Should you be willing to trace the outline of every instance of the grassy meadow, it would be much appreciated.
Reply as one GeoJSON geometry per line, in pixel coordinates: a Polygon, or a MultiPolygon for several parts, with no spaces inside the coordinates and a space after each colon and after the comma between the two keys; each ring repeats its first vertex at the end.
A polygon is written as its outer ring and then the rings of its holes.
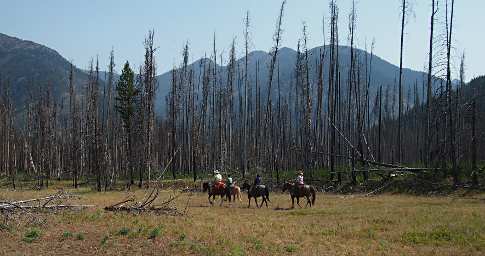
{"type": "MultiPolygon", "coordinates": [[[[172,216],[105,212],[103,208],[134,194],[141,201],[147,190],[102,192],[94,192],[89,188],[81,188],[76,191],[68,190],[81,196],[75,203],[97,205],[87,210],[39,214],[34,221],[20,221],[0,224],[0,255],[485,255],[485,195],[478,194],[467,197],[422,197],[386,194],[370,197],[355,195],[346,196],[321,193],[317,194],[316,207],[290,210],[291,202],[287,194],[272,193],[269,208],[247,208],[247,196],[243,192],[243,201],[230,204],[209,206],[206,195],[202,193],[185,193],[178,198],[175,204],[179,210],[187,209],[186,216],[172,216]]],[[[0,189],[0,201],[32,198],[55,193],[55,188],[40,191],[0,189]]],[[[167,200],[174,192],[166,190],[160,194],[159,201],[167,200]]]]}

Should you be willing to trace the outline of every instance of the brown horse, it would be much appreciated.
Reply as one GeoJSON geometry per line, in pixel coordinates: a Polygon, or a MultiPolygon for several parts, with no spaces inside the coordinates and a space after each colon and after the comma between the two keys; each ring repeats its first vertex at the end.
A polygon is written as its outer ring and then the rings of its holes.
{"type": "Polygon", "coordinates": [[[221,198],[220,206],[222,206],[224,199],[224,197],[230,198],[230,192],[225,185],[224,188],[218,188],[214,187],[211,183],[207,182],[204,182],[203,185],[203,192],[207,191],[208,193],[208,199],[210,204],[213,205],[213,201],[215,201],[215,196],[220,196],[221,198]],[[212,196],[212,200],[211,202],[211,198],[212,196]]]}
{"type": "Polygon", "coordinates": [[[241,196],[241,188],[239,186],[235,185],[228,187],[230,195],[229,199],[230,203],[231,201],[235,202],[236,201],[236,197],[240,202],[242,201],[241,196]]]}
{"type": "Polygon", "coordinates": [[[301,186],[294,184],[295,183],[286,182],[283,186],[283,191],[284,193],[287,189],[289,191],[292,201],[292,208],[294,208],[294,200],[296,197],[298,206],[301,208],[301,206],[299,202],[300,197],[306,197],[307,201],[307,203],[305,207],[315,205],[316,193],[315,187],[307,185],[301,186]]]}

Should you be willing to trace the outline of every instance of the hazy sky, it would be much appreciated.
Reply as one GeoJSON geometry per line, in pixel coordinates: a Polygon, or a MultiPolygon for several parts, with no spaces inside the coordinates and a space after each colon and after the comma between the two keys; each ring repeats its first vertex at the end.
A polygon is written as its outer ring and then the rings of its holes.
{"type": "MultiPolygon", "coordinates": [[[[246,11],[250,11],[251,23],[252,49],[268,51],[271,47],[275,24],[281,0],[182,0],[174,1],[152,0],[101,0],[97,1],[39,0],[2,0],[0,20],[0,32],[13,36],[43,44],[54,49],[81,68],[86,68],[90,59],[98,55],[103,66],[107,65],[109,51],[114,48],[118,71],[126,60],[138,67],[143,61],[143,40],[149,29],[155,29],[155,44],[159,48],[157,52],[158,74],[167,71],[175,64],[179,63],[184,42],[189,41],[192,61],[198,59],[211,51],[213,33],[216,33],[218,49],[226,54],[234,36],[239,47],[238,55],[242,57],[243,19],[246,11]]],[[[369,47],[374,37],[376,41],[375,54],[395,64],[399,64],[400,0],[357,0],[358,21],[357,30],[357,41],[360,48],[364,48],[366,41],[369,47]]],[[[485,10],[485,0],[457,0],[456,4],[454,44],[454,69],[456,73],[461,53],[466,52],[467,79],[485,73],[483,66],[485,52],[482,47],[485,41],[483,30],[483,14],[485,10]]],[[[283,45],[294,49],[301,34],[302,23],[306,22],[309,30],[311,47],[323,45],[322,26],[322,16],[326,17],[325,23],[328,24],[328,0],[288,0],[283,23],[284,30],[283,45]]],[[[404,66],[423,71],[427,59],[429,28],[430,0],[411,0],[413,11],[406,29],[405,53],[404,66]]],[[[351,0],[339,0],[340,14],[340,34],[341,44],[347,44],[348,14],[350,10],[351,0]]]]}

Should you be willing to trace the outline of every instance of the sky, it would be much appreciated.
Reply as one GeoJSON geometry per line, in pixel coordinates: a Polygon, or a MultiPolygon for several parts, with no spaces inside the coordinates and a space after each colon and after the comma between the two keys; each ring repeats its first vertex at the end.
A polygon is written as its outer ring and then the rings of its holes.
{"type": "MultiPolygon", "coordinates": [[[[114,48],[117,71],[121,70],[122,65],[126,60],[136,67],[143,63],[143,40],[151,28],[155,30],[157,73],[164,73],[180,63],[183,45],[188,41],[190,48],[190,59],[194,61],[205,55],[209,56],[212,48],[212,38],[215,33],[218,52],[227,56],[231,42],[235,38],[239,57],[243,56],[243,43],[244,15],[249,11],[251,22],[251,49],[268,51],[273,45],[272,37],[281,2],[280,0],[181,0],[175,1],[153,0],[91,0],[79,1],[57,0],[0,0],[2,8],[0,18],[0,33],[36,42],[57,50],[60,54],[80,68],[86,68],[91,58],[99,57],[105,68],[108,63],[109,52],[114,48]]],[[[399,64],[400,30],[400,0],[356,0],[357,16],[356,41],[359,48],[370,47],[372,40],[375,40],[375,54],[394,64],[399,64]]],[[[485,9],[485,1],[481,0],[456,1],[454,26],[453,73],[457,74],[461,55],[465,53],[466,74],[467,80],[485,73],[483,66],[485,34],[479,28],[485,9]]],[[[329,7],[328,0],[288,0],[284,14],[283,27],[283,46],[295,49],[298,40],[301,36],[303,23],[307,24],[309,35],[309,47],[323,46],[322,20],[328,28],[329,7]]],[[[411,0],[412,11],[408,17],[405,36],[404,67],[416,70],[425,70],[428,55],[430,0],[411,0]]],[[[351,7],[352,0],[337,0],[340,12],[340,43],[348,46],[348,17],[351,7]]],[[[442,24],[438,24],[436,34],[443,33],[442,24]]],[[[325,36],[328,42],[328,29],[325,36]]]]}

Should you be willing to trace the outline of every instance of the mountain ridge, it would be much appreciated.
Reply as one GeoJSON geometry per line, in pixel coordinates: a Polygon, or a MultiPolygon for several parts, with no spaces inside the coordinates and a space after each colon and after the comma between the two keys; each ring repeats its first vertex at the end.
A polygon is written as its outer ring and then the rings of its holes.
{"type": "MultiPolygon", "coordinates": [[[[0,33],[0,74],[4,79],[8,79],[12,87],[12,94],[17,107],[21,107],[27,98],[28,91],[32,89],[32,83],[38,85],[41,89],[50,84],[54,87],[54,95],[61,103],[62,97],[66,97],[70,62],[55,50],[43,45],[34,42],[13,37],[0,33]]],[[[399,74],[399,67],[373,54],[370,95],[374,95],[379,86],[394,86],[399,74]]],[[[282,47],[279,52],[278,58],[281,84],[281,89],[286,93],[291,89],[294,82],[294,74],[297,52],[289,47],[282,47]]],[[[248,57],[249,69],[248,75],[254,95],[255,63],[260,62],[259,83],[262,87],[262,95],[267,95],[268,64],[270,59],[269,53],[261,50],[255,50],[250,52],[248,57]]],[[[171,71],[157,75],[158,83],[155,104],[155,110],[159,116],[166,115],[166,99],[171,87],[171,71]]],[[[403,72],[404,84],[404,95],[417,81],[420,86],[427,73],[405,68],[403,72]]],[[[328,46],[319,46],[309,50],[309,67],[313,93],[315,96],[316,68],[316,62],[320,51],[328,51],[328,46]]],[[[350,57],[350,48],[346,46],[339,46],[339,58],[342,75],[342,82],[345,89],[350,57]]],[[[88,77],[87,73],[75,66],[75,84],[77,88],[82,88],[87,83],[88,77]]],[[[189,64],[190,69],[194,70],[194,78],[199,78],[202,71],[200,67],[209,58],[201,58],[189,64]]],[[[226,80],[227,66],[217,64],[221,81],[226,80]]],[[[355,48],[356,53],[364,60],[370,61],[371,53],[355,48]]],[[[327,85],[328,61],[326,60],[324,70],[325,88],[327,85]]],[[[237,59],[237,63],[242,69],[245,60],[244,56],[237,59]]],[[[277,90],[277,86],[272,86],[273,90],[277,90]]],[[[104,75],[100,75],[101,83],[104,75]]],[[[277,74],[275,70],[275,78],[277,74]]]]}

